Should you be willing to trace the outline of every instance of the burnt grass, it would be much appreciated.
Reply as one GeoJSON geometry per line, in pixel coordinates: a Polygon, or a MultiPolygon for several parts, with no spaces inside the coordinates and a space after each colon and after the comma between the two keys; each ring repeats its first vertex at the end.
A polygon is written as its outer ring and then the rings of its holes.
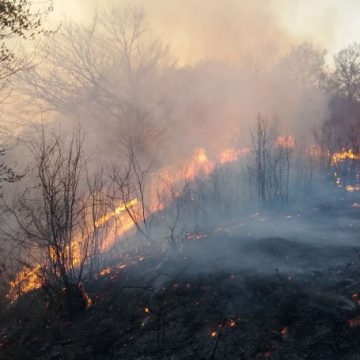
{"type": "Polygon", "coordinates": [[[245,238],[218,233],[195,240],[188,240],[181,251],[147,253],[143,260],[139,254],[130,254],[111,266],[109,272],[86,284],[86,289],[93,301],[92,306],[69,317],[48,310],[43,306],[41,291],[25,295],[1,313],[0,359],[64,359],[68,360],[97,359],[219,359],[328,360],[345,359],[354,360],[360,358],[360,259],[354,246],[322,246],[281,237],[245,238]],[[125,263],[127,268],[117,266],[125,263]],[[257,266],[248,266],[255,261],[257,266]]]}

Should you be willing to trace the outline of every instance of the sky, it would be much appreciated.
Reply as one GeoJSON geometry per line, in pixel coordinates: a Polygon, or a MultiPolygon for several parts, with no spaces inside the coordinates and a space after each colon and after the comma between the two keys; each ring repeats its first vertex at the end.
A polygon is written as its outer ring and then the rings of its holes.
{"type": "Polygon", "coordinates": [[[360,22],[357,17],[360,12],[360,0],[354,0],[132,0],[131,2],[122,0],[54,0],[55,11],[52,17],[58,20],[64,17],[81,22],[85,22],[92,18],[96,10],[101,8],[110,2],[117,4],[134,4],[144,7],[151,28],[156,33],[167,43],[171,45],[172,52],[183,63],[192,63],[210,58],[217,60],[235,60],[238,54],[246,52],[247,47],[266,46],[269,42],[278,43],[281,48],[290,42],[295,41],[299,42],[309,40],[333,53],[351,43],[360,39],[360,22]]]}

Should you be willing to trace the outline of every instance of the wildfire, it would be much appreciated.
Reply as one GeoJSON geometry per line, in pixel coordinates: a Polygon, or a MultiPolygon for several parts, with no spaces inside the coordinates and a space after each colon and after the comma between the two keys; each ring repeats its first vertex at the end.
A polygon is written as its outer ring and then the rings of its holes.
{"type": "MultiPolygon", "coordinates": [[[[37,264],[32,268],[26,267],[19,272],[14,280],[10,282],[10,289],[8,297],[11,301],[17,300],[20,294],[26,293],[38,289],[43,285],[43,281],[41,271],[43,267],[41,264],[37,264]]],[[[109,222],[113,218],[117,217],[121,226],[115,231],[111,231],[112,237],[105,240],[101,250],[104,251],[110,247],[117,236],[120,236],[131,229],[134,225],[131,219],[124,213],[127,207],[137,206],[138,202],[137,199],[133,199],[126,204],[122,204],[113,211],[106,214],[97,220],[95,224],[95,228],[99,228],[109,222]]],[[[77,235],[69,246],[68,252],[72,254],[72,259],[74,267],[78,266],[80,263],[81,255],[81,245],[82,235],[77,235]]],[[[112,269],[106,268],[99,275],[104,276],[110,273],[112,269]]],[[[54,251],[51,247],[50,252],[50,257],[54,259],[55,255],[54,251]]],[[[91,234],[87,234],[88,237],[91,234]]]]}
{"type": "MultiPolygon", "coordinates": [[[[208,176],[213,172],[217,164],[223,165],[224,164],[237,161],[240,156],[245,156],[250,152],[249,148],[237,149],[226,149],[218,154],[215,161],[210,160],[204,148],[196,148],[190,160],[185,163],[182,171],[173,171],[169,168],[163,170],[160,177],[167,180],[166,186],[161,185],[156,181],[152,184],[150,194],[150,215],[166,207],[168,203],[165,201],[160,202],[158,197],[159,193],[165,193],[170,186],[179,183],[184,180],[189,181],[193,181],[199,176],[208,176]]],[[[109,224],[110,230],[100,249],[102,253],[106,251],[113,245],[117,239],[133,229],[135,225],[133,220],[126,211],[131,208],[134,213],[141,213],[140,202],[135,198],[128,202],[120,204],[113,210],[106,213],[96,220],[94,229],[88,229],[85,236],[92,236],[95,230],[109,224]]],[[[19,295],[39,288],[43,285],[42,282],[41,271],[43,266],[40,264],[36,264],[33,268],[25,268],[18,273],[14,281],[10,282],[10,291],[8,296],[11,301],[15,301],[19,295]]],[[[73,263],[74,267],[78,266],[81,262],[82,241],[84,234],[78,234],[74,238],[70,245],[68,250],[72,255],[73,263]]],[[[111,271],[111,268],[106,268],[100,272],[100,276],[108,275],[111,271]]],[[[196,237],[199,239],[207,236],[207,234],[203,234],[196,237]]],[[[290,139],[286,138],[287,144],[291,143],[290,139]]],[[[143,216],[139,214],[139,219],[143,216]]]]}
{"type": "Polygon", "coordinates": [[[359,184],[357,185],[347,185],[346,187],[346,191],[349,192],[355,192],[360,191],[360,186],[359,184]]]}
{"type": "Polygon", "coordinates": [[[332,164],[335,165],[340,161],[343,160],[351,159],[352,160],[360,160],[360,155],[358,154],[354,154],[352,149],[346,150],[344,148],[342,152],[334,153],[332,156],[332,164]]]}
{"type": "Polygon", "coordinates": [[[278,136],[275,143],[279,147],[289,149],[294,149],[295,147],[295,137],[292,135],[288,135],[290,136],[278,136]]]}
{"type": "Polygon", "coordinates": [[[10,282],[10,291],[7,297],[12,300],[16,300],[21,293],[26,293],[38,289],[42,286],[41,269],[41,265],[37,264],[34,268],[30,269],[29,268],[25,268],[18,273],[16,279],[10,282]]]}
{"type": "Polygon", "coordinates": [[[105,276],[111,273],[112,269],[108,267],[104,269],[100,272],[101,277],[102,276],[105,276]]]}
{"type": "Polygon", "coordinates": [[[128,208],[134,206],[138,204],[138,200],[137,199],[133,199],[126,204],[122,204],[116,208],[115,209],[115,210],[108,213],[107,213],[101,217],[95,222],[95,226],[98,228],[102,226],[108,222],[111,219],[115,217],[123,212],[128,208]]]}
{"type": "Polygon", "coordinates": [[[185,180],[193,180],[199,175],[208,175],[213,171],[214,167],[214,166],[213,162],[208,159],[206,152],[204,148],[199,148],[197,149],[196,149],[193,155],[190,163],[186,168],[184,176],[185,180]]]}
{"type": "Polygon", "coordinates": [[[250,149],[248,148],[240,149],[238,150],[230,148],[231,149],[227,149],[220,153],[217,157],[217,162],[222,165],[227,163],[236,162],[239,158],[241,156],[247,155],[250,151],[250,149]]]}
{"type": "Polygon", "coordinates": [[[310,147],[307,151],[310,156],[313,157],[319,158],[320,157],[323,155],[323,150],[318,146],[314,145],[310,147]]]}

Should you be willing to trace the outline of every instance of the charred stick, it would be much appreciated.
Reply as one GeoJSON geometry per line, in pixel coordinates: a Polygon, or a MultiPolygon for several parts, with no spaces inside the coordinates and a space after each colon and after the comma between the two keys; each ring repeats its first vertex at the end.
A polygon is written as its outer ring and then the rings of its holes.
{"type": "Polygon", "coordinates": [[[216,342],[211,355],[209,360],[213,360],[215,359],[215,355],[221,338],[223,331],[223,326],[221,326],[219,333],[217,337],[216,342]]]}
{"type": "Polygon", "coordinates": [[[280,282],[280,283],[282,286],[285,292],[288,292],[288,290],[283,279],[280,274],[279,270],[276,267],[275,271],[280,282]]]}
{"type": "Polygon", "coordinates": [[[162,353],[165,350],[162,348],[161,341],[161,332],[162,312],[162,308],[160,300],[154,289],[155,288],[143,286],[123,286],[120,288],[125,289],[131,289],[147,291],[151,293],[155,299],[157,303],[158,308],[157,325],[157,344],[160,352],[162,353]]]}

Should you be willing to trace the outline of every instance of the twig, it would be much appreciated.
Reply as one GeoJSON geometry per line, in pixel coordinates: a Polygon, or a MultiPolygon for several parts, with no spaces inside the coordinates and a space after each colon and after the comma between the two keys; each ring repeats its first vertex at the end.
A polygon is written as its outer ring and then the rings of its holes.
{"type": "Polygon", "coordinates": [[[151,293],[154,297],[157,303],[158,308],[157,321],[157,344],[160,352],[163,354],[164,350],[161,345],[161,330],[162,312],[162,308],[160,300],[158,296],[153,287],[139,286],[121,286],[122,289],[131,289],[147,291],[151,293]]]}
{"type": "Polygon", "coordinates": [[[216,359],[215,358],[216,351],[217,349],[223,332],[223,328],[225,327],[221,326],[219,333],[217,337],[217,339],[211,355],[210,360],[216,359]]]}
{"type": "Polygon", "coordinates": [[[285,292],[288,292],[288,290],[280,274],[278,269],[276,267],[275,271],[278,277],[281,284],[284,289],[285,292]]]}

